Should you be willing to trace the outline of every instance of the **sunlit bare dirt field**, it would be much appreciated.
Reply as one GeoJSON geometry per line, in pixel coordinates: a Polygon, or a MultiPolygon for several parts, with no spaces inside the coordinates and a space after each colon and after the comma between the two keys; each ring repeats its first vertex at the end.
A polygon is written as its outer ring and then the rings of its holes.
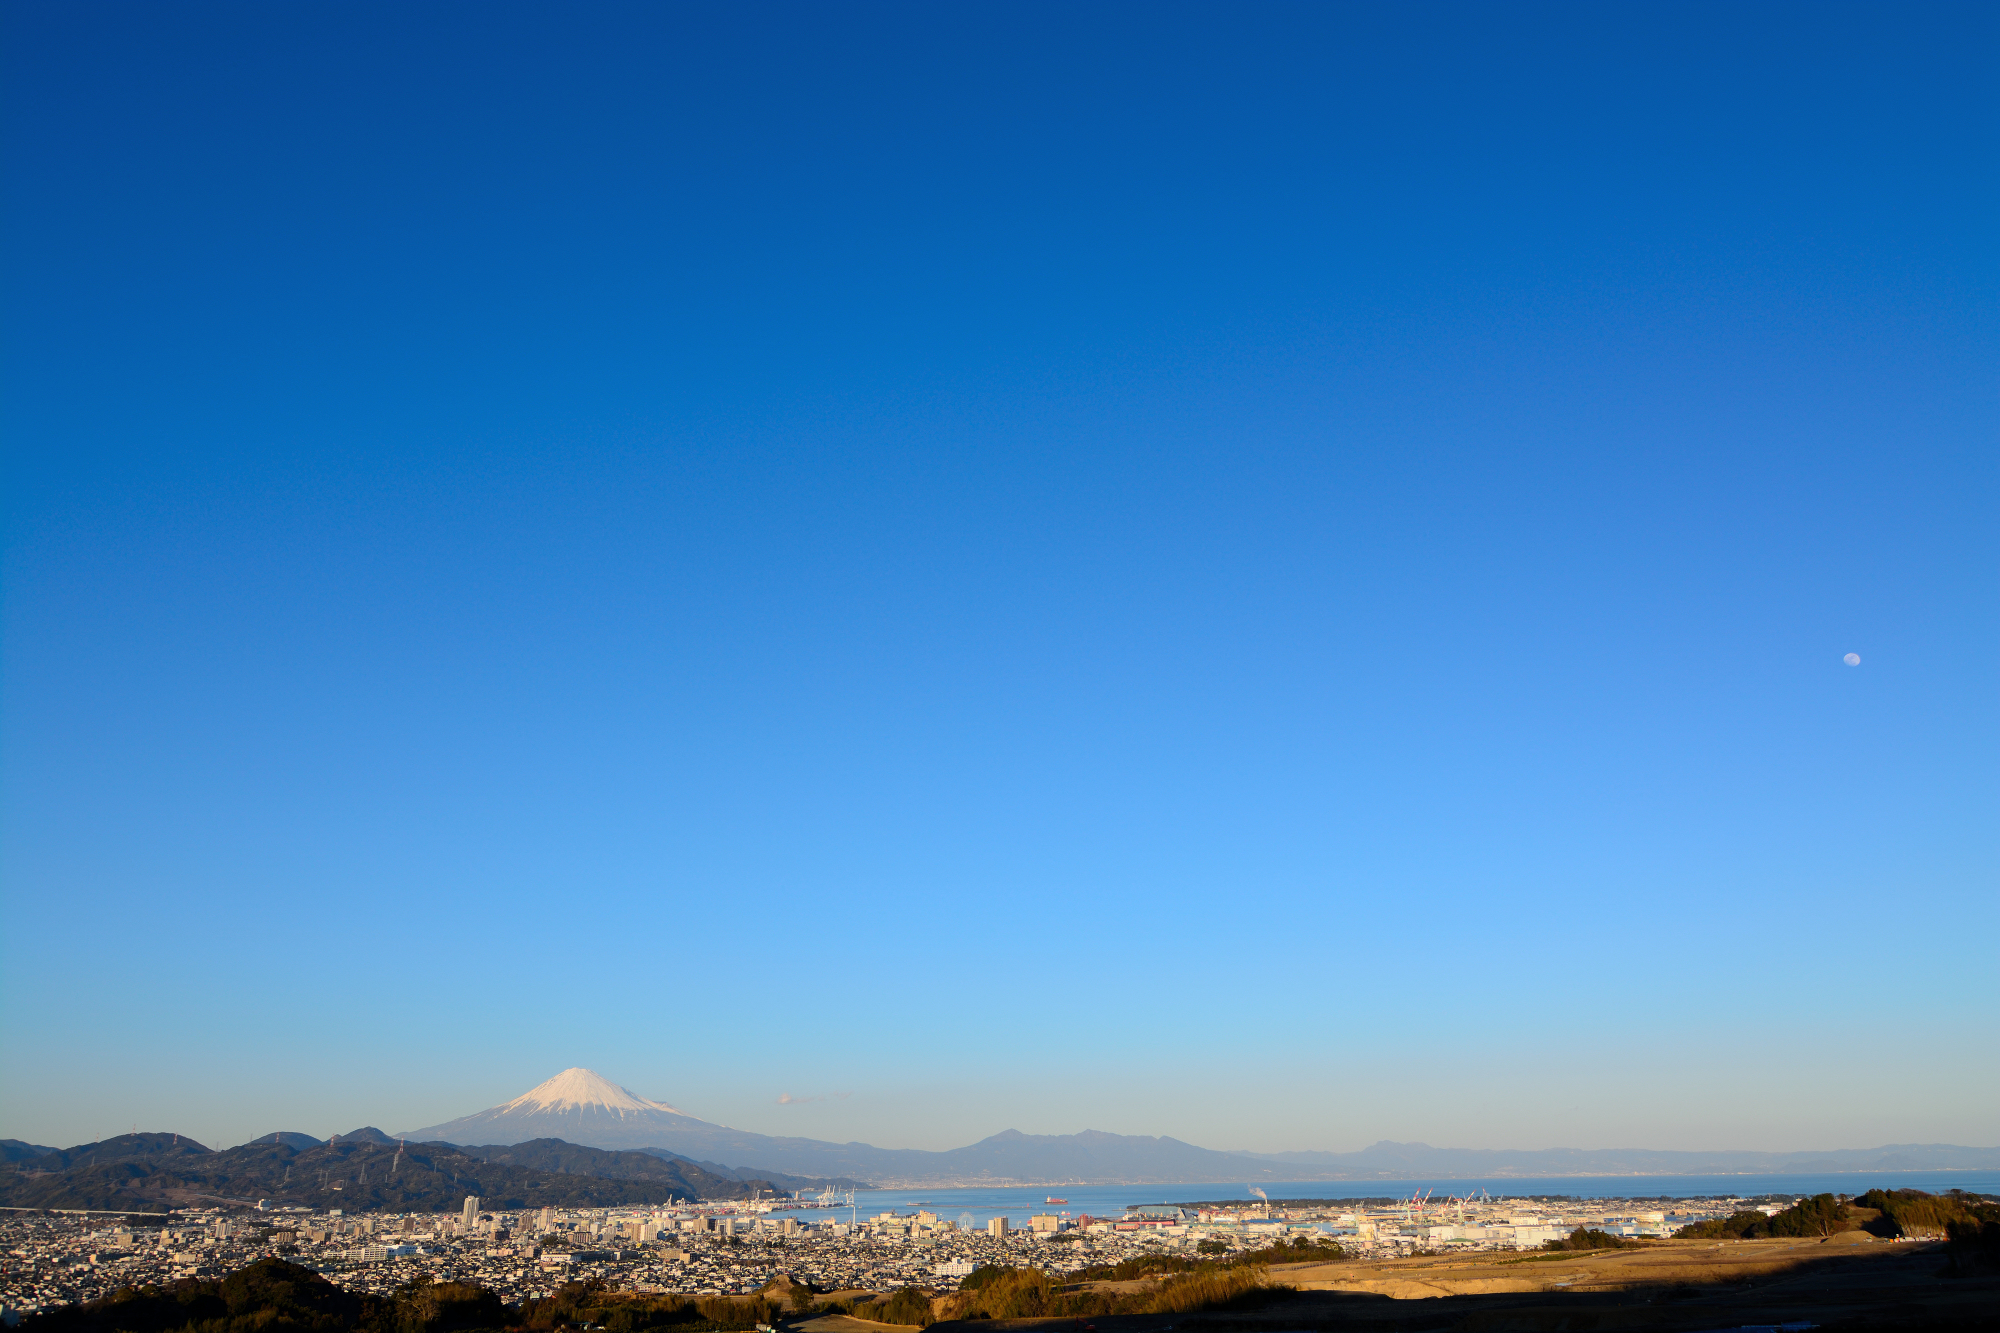
{"type": "MultiPolygon", "coordinates": [[[[1859,1231],[1821,1240],[1665,1241],[1637,1250],[1565,1254],[1432,1255],[1398,1260],[1272,1267],[1272,1279],[1292,1287],[1241,1307],[1186,1315],[1024,1320],[935,1325],[936,1333],[1002,1329],[1056,1333],[1092,1325],[1101,1333],[1161,1333],[1168,1328],[1209,1332],[1279,1333],[1308,1329],[1407,1330],[1657,1330],[1664,1333],[1808,1322],[1824,1328],[1862,1330],[2000,1330],[2000,1273],[1950,1277],[1943,1245],[1880,1241],[1859,1231]]],[[[879,1333],[887,1326],[846,1319],[809,1322],[807,1333],[879,1333]]],[[[1120,1291],[1146,1284],[1118,1283],[1120,1291]]]]}

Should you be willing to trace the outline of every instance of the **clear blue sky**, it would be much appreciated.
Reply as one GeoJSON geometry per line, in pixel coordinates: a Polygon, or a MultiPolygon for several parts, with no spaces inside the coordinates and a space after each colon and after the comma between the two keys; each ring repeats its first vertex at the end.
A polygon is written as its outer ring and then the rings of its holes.
{"type": "Polygon", "coordinates": [[[4,610],[0,1134],[65,1145],[138,1124],[228,1142],[279,1129],[412,1128],[485,1107],[573,1064],[745,1129],[949,1147],[1004,1128],[1168,1133],[1213,1147],[1351,1148],[1384,1136],[1469,1146],[1802,1147],[2000,1139],[1996,769],[2000,738],[1996,18],[1992,6],[11,5],[4,18],[4,610]]]}

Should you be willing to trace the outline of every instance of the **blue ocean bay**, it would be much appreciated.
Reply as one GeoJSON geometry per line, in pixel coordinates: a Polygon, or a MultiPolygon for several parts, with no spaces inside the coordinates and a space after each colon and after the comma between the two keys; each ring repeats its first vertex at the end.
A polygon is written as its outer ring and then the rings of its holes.
{"type": "MultiPolygon", "coordinates": [[[[1259,1185],[1276,1204],[1289,1199],[1403,1199],[1428,1190],[1433,1204],[1445,1199],[1485,1194],[1493,1199],[1564,1197],[1582,1200],[1637,1198],[1759,1197],[1767,1195],[1858,1194],[1872,1188],[1911,1188],[1940,1193],[1956,1188],[1978,1193],[2000,1193],[2000,1171],[1920,1171],[1779,1175],[1657,1175],[1462,1179],[1441,1177],[1419,1179],[1280,1182],[1259,1185]]],[[[917,1188],[854,1191],[852,1205],[842,1204],[842,1215],[865,1219],[887,1211],[906,1215],[925,1208],[950,1221],[968,1215],[975,1226],[1004,1215],[1012,1226],[1025,1226],[1030,1216],[1045,1213],[1117,1218],[1131,1205],[1238,1200],[1260,1202],[1241,1181],[1167,1184],[917,1188]]]]}

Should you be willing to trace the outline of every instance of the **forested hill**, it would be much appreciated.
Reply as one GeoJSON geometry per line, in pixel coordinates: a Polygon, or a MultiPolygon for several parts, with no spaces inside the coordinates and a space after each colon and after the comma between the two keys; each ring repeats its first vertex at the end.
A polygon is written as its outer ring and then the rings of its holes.
{"type": "Polygon", "coordinates": [[[547,1169],[482,1158],[445,1144],[402,1145],[345,1140],[303,1149],[269,1139],[214,1153],[171,1135],[130,1135],[114,1140],[0,1166],[0,1204],[18,1207],[55,1207],[145,1211],[257,1201],[359,1212],[456,1211],[466,1194],[478,1194],[489,1208],[603,1207],[697,1199],[745,1199],[781,1191],[771,1182],[729,1180],[688,1163],[646,1157],[646,1172],[621,1177],[547,1169]]]}
{"type": "Polygon", "coordinates": [[[15,1163],[20,1168],[41,1171],[58,1171],[141,1158],[154,1160],[171,1159],[207,1158],[213,1155],[210,1149],[188,1137],[169,1133],[130,1133],[66,1149],[49,1149],[43,1155],[15,1163]]]}
{"type": "Polygon", "coordinates": [[[30,1144],[20,1140],[9,1138],[0,1140],[0,1162],[13,1162],[33,1159],[47,1155],[58,1150],[39,1145],[30,1144]]]}
{"type": "MultiPolygon", "coordinates": [[[[491,1162],[549,1172],[590,1175],[614,1179],[647,1180],[677,1180],[699,1183],[702,1190],[719,1190],[731,1182],[785,1190],[835,1188],[867,1188],[860,1182],[800,1177],[780,1173],[733,1169],[695,1161],[660,1150],[621,1151],[592,1148],[553,1138],[543,1138],[510,1145],[459,1146],[460,1152],[491,1162]]],[[[732,1197],[718,1193],[707,1197],[732,1197]]]]}

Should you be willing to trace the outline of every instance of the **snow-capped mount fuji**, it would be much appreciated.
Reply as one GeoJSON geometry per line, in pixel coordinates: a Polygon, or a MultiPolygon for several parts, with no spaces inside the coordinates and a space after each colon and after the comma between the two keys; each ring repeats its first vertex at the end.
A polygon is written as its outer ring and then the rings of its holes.
{"type": "Polygon", "coordinates": [[[442,1124],[408,1132],[407,1137],[418,1141],[508,1145],[539,1138],[557,1138],[587,1146],[624,1149],[651,1146],[692,1129],[718,1129],[665,1103],[643,1098],[588,1069],[573,1066],[507,1103],[442,1124]]]}
{"type": "Polygon", "coordinates": [[[596,1109],[623,1116],[628,1112],[662,1112],[686,1118],[685,1114],[664,1103],[641,1098],[593,1071],[573,1066],[495,1110],[500,1114],[581,1112],[596,1109]]]}

